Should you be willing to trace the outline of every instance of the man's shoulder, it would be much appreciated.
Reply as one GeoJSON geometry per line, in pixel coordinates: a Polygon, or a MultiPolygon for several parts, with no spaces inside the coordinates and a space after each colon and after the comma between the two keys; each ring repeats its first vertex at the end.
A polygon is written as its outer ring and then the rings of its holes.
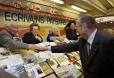
{"type": "Polygon", "coordinates": [[[114,35],[107,33],[103,32],[101,33],[102,37],[109,38],[114,38],[114,35]]]}
{"type": "Polygon", "coordinates": [[[114,35],[102,32],[100,32],[98,33],[99,37],[100,40],[105,41],[109,40],[114,39],[114,35]]]}
{"type": "Polygon", "coordinates": [[[4,35],[10,35],[6,30],[2,30],[1,32],[0,30],[0,34],[1,36],[4,35]]]}

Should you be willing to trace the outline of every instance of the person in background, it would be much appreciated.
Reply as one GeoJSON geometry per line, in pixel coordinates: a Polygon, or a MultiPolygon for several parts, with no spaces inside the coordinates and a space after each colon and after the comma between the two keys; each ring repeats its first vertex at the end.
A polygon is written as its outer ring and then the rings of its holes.
{"type": "Polygon", "coordinates": [[[39,29],[40,31],[40,27],[37,23],[33,23],[31,24],[30,25],[30,32],[25,33],[23,39],[24,44],[25,43],[32,44],[37,44],[42,42],[43,40],[43,39],[38,33],[39,29]]]}
{"type": "Polygon", "coordinates": [[[59,36],[57,30],[51,29],[50,28],[49,33],[47,37],[47,41],[49,42],[53,42],[55,41],[50,38],[52,37],[58,37],[59,36]]]}
{"type": "Polygon", "coordinates": [[[66,34],[66,38],[69,40],[78,40],[79,34],[77,31],[76,26],[76,21],[72,21],[74,20],[70,21],[69,21],[67,25],[66,25],[64,29],[66,34]]]}
{"type": "Polygon", "coordinates": [[[80,57],[83,69],[84,78],[114,78],[114,36],[108,34],[108,35],[104,33],[99,31],[97,27],[98,27],[98,26],[95,20],[92,16],[87,15],[83,15],[85,16],[81,16],[77,21],[77,24],[76,24],[78,32],[80,33],[80,38],[78,42],[62,44],[54,46],[48,47],[43,47],[38,50],[50,50],[54,53],[69,52],[75,51],[79,51],[80,53],[80,57]]]}
{"type": "Polygon", "coordinates": [[[0,31],[0,45],[1,45],[5,48],[7,48],[13,51],[13,50],[20,49],[29,49],[33,50],[38,49],[38,47],[32,44],[27,44],[20,41],[18,41],[14,40],[15,35],[17,38],[18,28],[16,25],[17,24],[13,22],[9,22],[9,23],[5,25],[5,29],[0,31]]]}
{"type": "MultiPolygon", "coordinates": [[[[22,49],[24,49],[29,50],[27,49],[34,50],[38,50],[38,47],[33,44],[27,44],[20,41],[18,41],[12,38],[16,36],[17,38],[18,29],[17,25],[13,22],[10,22],[6,24],[4,29],[0,31],[0,43],[1,47],[6,48],[12,51],[14,51],[17,50],[15,51],[22,49]]],[[[0,69],[0,78],[16,78],[16,77],[10,74],[2,69],[0,69]]]]}

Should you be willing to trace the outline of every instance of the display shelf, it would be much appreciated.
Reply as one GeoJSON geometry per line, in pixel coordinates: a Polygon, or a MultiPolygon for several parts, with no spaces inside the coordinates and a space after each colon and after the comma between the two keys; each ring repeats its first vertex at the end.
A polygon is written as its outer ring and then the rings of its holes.
{"type": "Polygon", "coordinates": [[[1,59],[0,57],[0,68],[3,68],[8,71],[12,71],[12,73],[10,72],[12,74],[19,77],[20,78],[23,76],[26,76],[22,78],[53,78],[51,77],[56,78],[67,78],[69,77],[76,78],[82,75],[81,70],[80,72],[81,66],[81,64],[77,61],[80,61],[79,56],[80,55],[76,53],[78,52],[74,52],[69,55],[71,55],[70,57],[65,55],[64,53],[59,53],[43,52],[37,53],[33,51],[29,50],[22,50],[22,52],[19,52],[23,54],[10,54],[6,56],[3,56],[3,54],[1,59]],[[13,71],[17,71],[17,70],[18,69],[18,72],[19,71],[23,71],[21,70],[19,68],[21,64],[21,67],[24,67],[25,70],[23,70],[25,72],[24,75],[22,72],[21,74],[17,73],[13,73],[13,71]],[[73,58],[74,56],[76,60],[72,62],[70,60],[69,62],[69,57],[70,59],[72,55],[73,58]],[[28,61],[33,60],[30,62],[28,61]],[[7,64],[6,62],[7,60],[7,64]],[[14,69],[15,67],[16,69],[14,69]]]}

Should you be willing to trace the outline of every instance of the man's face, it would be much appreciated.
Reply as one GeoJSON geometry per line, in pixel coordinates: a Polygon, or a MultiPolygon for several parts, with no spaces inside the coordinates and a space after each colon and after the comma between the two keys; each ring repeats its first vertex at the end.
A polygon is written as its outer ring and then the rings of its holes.
{"type": "Polygon", "coordinates": [[[18,27],[16,25],[12,24],[10,24],[12,25],[8,27],[8,30],[14,35],[16,35],[18,32],[18,27]]]}
{"type": "Polygon", "coordinates": [[[88,31],[87,27],[85,23],[82,23],[78,20],[76,24],[77,29],[78,33],[79,31],[80,37],[85,39],[87,35],[87,31],[88,31]]]}
{"type": "Polygon", "coordinates": [[[35,26],[33,26],[32,31],[33,34],[36,35],[38,34],[39,27],[35,26]]]}

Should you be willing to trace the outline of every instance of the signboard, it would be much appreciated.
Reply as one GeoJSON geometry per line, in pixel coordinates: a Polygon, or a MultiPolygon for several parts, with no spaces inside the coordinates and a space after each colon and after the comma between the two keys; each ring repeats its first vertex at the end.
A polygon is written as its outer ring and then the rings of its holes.
{"type": "Polygon", "coordinates": [[[59,15],[54,14],[56,15],[52,14],[52,15],[48,13],[45,13],[29,9],[29,10],[22,8],[15,8],[15,7],[2,4],[0,4],[0,18],[4,20],[0,20],[0,24],[2,24],[2,25],[7,22],[13,21],[17,22],[19,26],[25,26],[25,27],[30,25],[32,22],[36,22],[41,26],[62,26],[62,27],[66,25],[67,21],[71,19],[69,19],[67,18],[59,15]]]}
{"type": "Polygon", "coordinates": [[[31,14],[22,13],[18,13],[6,11],[0,11],[0,19],[3,19],[1,20],[0,21],[0,25],[3,25],[8,22],[13,21],[17,23],[18,25],[23,27],[24,25],[24,27],[28,26],[32,23],[35,22],[39,24],[41,26],[65,26],[68,21],[69,20],[65,20],[63,19],[57,18],[46,16],[37,15],[31,14]]]}
{"type": "Polygon", "coordinates": [[[34,22],[39,24],[39,25],[41,28],[40,33],[42,36],[47,35],[48,29],[54,27],[58,27],[56,28],[62,27],[62,28],[66,25],[69,20],[71,20],[70,18],[63,16],[65,15],[57,14],[57,13],[61,11],[59,11],[55,14],[48,13],[51,11],[48,9],[52,8],[50,7],[45,8],[47,6],[44,6],[40,8],[43,10],[38,9],[40,10],[36,9],[38,10],[31,9],[29,6],[29,8],[25,7],[16,7],[11,5],[7,5],[7,3],[2,4],[0,3],[0,27],[4,27],[4,24],[7,24],[12,21],[16,22],[16,23],[19,27],[19,33],[20,37],[23,37],[23,34],[29,30],[29,25],[34,22]],[[42,9],[43,8],[44,8],[46,9],[42,9]],[[44,10],[46,11],[41,11],[44,10]]]}
{"type": "Polygon", "coordinates": [[[20,23],[27,23],[34,22],[39,23],[43,25],[44,24],[49,25],[47,24],[54,25],[65,25],[67,21],[63,19],[55,18],[46,16],[36,15],[30,14],[20,13],[10,12],[6,12],[6,11],[2,13],[4,13],[3,17],[4,15],[4,19],[7,23],[7,21],[14,21],[20,23]]]}

